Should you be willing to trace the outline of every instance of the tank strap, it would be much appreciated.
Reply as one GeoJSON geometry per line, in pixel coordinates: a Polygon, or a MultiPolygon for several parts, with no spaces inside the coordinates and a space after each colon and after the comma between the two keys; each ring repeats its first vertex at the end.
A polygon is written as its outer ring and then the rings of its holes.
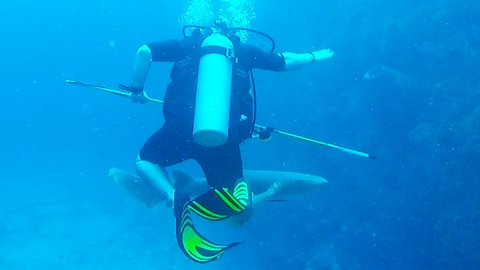
{"type": "Polygon", "coordinates": [[[208,54],[218,54],[223,55],[230,59],[234,62],[236,63],[238,62],[238,58],[235,57],[234,51],[228,48],[223,47],[219,46],[206,46],[201,48],[201,57],[208,54]]]}

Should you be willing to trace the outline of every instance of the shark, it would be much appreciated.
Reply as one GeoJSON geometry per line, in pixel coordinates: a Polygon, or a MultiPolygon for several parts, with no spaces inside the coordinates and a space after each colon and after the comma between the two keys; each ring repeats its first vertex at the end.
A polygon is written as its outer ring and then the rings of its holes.
{"type": "MultiPolygon", "coordinates": [[[[244,170],[244,178],[248,183],[253,194],[253,205],[268,201],[281,202],[301,197],[319,190],[320,186],[328,182],[326,179],[320,176],[295,172],[285,171],[253,170],[244,170]]],[[[118,168],[110,168],[109,175],[113,177],[116,182],[122,186],[137,199],[148,207],[154,207],[166,201],[164,193],[151,186],[146,182],[141,180],[138,176],[118,168]]],[[[188,194],[192,197],[199,196],[210,189],[205,178],[198,178],[178,170],[172,170],[171,175],[173,185],[175,189],[188,194]]]]}
{"type": "MultiPolygon", "coordinates": [[[[303,196],[316,190],[328,181],[322,177],[314,175],[283,171],[244,170],[244,180],[248,182],[249,190],[253,193],[252,202],[254,206],[264,201],[285,201],[298,196],[303,196]]],[[[178,245],[184,254],[194,261],[204,263],[212,261],[217,259],[228,250],[243,242],[234,242],[228,245],[217,244],[205,238],[194,226],[189,208],[184,206],[178,208],[177,198],[175,198],[174,214],[176,221],[176,236],[178,245]]],[[[119,184],[148,207],[154,207],[164,202],[166,206],[170,206],[163,191],[156,189],[135,175],[117,168],[111,168],[109,173],[115,180],[119,184]]],[[[188,194],[186,199],[199,196],[211,190],[205,178],[197,178],[178,170],[171,170],[170,180],[176,191],[180,191],[179,201],[184,194],[188,194]]],[[[227,217],[225,222],[234,227],[239,227],[249,220],[253,212],[252,206],[241,213],[227,217]]]]}

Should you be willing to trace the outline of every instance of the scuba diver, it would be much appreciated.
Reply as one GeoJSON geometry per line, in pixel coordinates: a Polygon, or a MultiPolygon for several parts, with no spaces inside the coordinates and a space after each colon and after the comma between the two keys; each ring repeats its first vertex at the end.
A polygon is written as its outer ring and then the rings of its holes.
{"type": "Polygon", "coordinates": [[[131,85],[123,88],[132,92],[131,99],[135,102],[145,103],[148,97],[143,88],[153,62],[174,62],[164,99],[163,112],[165,121],[162,127],[151,136],[140,149],[136,163],[136,170],[142,180],[167,196],[167,206],[174,205],[174,214],[177,221],[177,242],[184,253],[192,260],[202,263],[210,262],[221,256],[224,252],[239,243],[234,243],[226,246],[213,243],[203,237],[193,226],[191,212],[205,219],[215,221],[235,217],[244,222],[252,215],[252,195],[247,182],[243,180],[243,168],[240,150],[240,143],[253,136],[255,120],[255,95],[250,92],[254,86],[252,69],[259,69],[279,72],[295,69],[333,56],[333,52],[327,49],[305,53],[273,53],[275,43],[270,37],[260,32],[243,28],[228,28],[224,22],[216,20],[212,27],[187,26],[183,30],[184,38],[150,43],[140,46],[136,54],[131,85]],[[189,198],[188,194],[176,193],[172,183],[169,179],[166,168],[192,158],[201,166],[210,187],[209,191],[195,198],[189,198]],[[273,45],[269,53],[257,47],[242,43],[235,33],[242,30],[263,34],[271,40],[273,45]],[[192,35],[186,35],[184,30],[189,27],[193,28],[192,35]]]}

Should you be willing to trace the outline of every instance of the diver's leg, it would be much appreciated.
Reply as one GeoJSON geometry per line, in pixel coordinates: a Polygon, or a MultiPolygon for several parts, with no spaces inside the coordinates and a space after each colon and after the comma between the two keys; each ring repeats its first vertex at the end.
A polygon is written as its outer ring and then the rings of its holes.
{"type": "Polygon", "coordinates": [[[211,188],[227,188],[233,191],[234,187],[238,180],[243,179],[243,163],[240,152],[240,145],[229,139],[225,144],[217,147],[200,147],[195,158],[202,168],[208,183],[211,188]]]}
{"type": "Polygon", "coordinates": [[[166,199],[166,205],[171,206],[174,200],[174,195],[175,191],[173,186],[171,182],[169,181],[167,173],[165,168],[159,166],[149,161],[143,160],[138,157],[136,164],[136,169],[138,174],[141,179],[149,184],[165,195],[166,199]]]}
{"type": "Polygon", "coordinates": [[[239,145],[235,142],[229,141],[224,145],[217,147],[201,149],[195,158],[202,168],[204,172],[208,182],[212,189],[194,199],[190,202],[189,207],[192,211],[209,220],[222,220],[233,216],[242,215],[244,222],[252,215],[252,195],[247,183],[243,178],[243,168],[239,145]]]}
{"type": "Polygon", "coordinates": [[[189,157],[184,153],[188,153],[188,144],[184,135],[183,137],[176,127],[176,126],[166,121],[165,124],[146,141],[139,153],[136,164],[137,173],[141,179],[165,195],[167,206],[172,206],[174,199],[174,195],[175,191],[173,185],[169,179],[165,168],[183,161],[189,157]]]}
{"type": "MultiPolygon", "coordinates": [[[[242,178],[243,173],[240,154],[238,150],[238,159],[229,156],[228,148],[221,147],[205,148],[195,144],[192,158],[196,160],[205,172],[206,177],[210,179],[209,184],[213,188],[202,195],[190,201],[189,197],[177,192],[175,195],[175,202],[174,213],[176,220],[176,230],[177,242],[184,253],[191,259],[197,262],[206,263],[214,260],[221,256],[227,250],[241,243],[235,242],[228,245],[219,245],[210,241],[201,235],[194,226],[191,217],[192,212],[205,219],[215,221],[222,220],[231,217],[243,217],[246,212],[246,206],[238,199],[233,195],[239,193],[236,187],[242,183],[235,185],[236,179],[242,178]]],[[[235,220],[234,225],[239,225],[244,223],[249,217],[235,220]]]]}

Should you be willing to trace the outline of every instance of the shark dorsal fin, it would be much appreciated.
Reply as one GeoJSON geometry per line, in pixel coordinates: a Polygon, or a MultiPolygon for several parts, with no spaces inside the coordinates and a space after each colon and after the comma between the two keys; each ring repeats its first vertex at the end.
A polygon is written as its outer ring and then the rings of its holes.
{"type": "Polygon", "coordinates": [[[173,185],[175,189],[183,188],[188,186],[200,180],[190,175],[179,170],[172,170],[171,174],[172,172],[173,179],[175,179],[174,185],[173,185]]]}

